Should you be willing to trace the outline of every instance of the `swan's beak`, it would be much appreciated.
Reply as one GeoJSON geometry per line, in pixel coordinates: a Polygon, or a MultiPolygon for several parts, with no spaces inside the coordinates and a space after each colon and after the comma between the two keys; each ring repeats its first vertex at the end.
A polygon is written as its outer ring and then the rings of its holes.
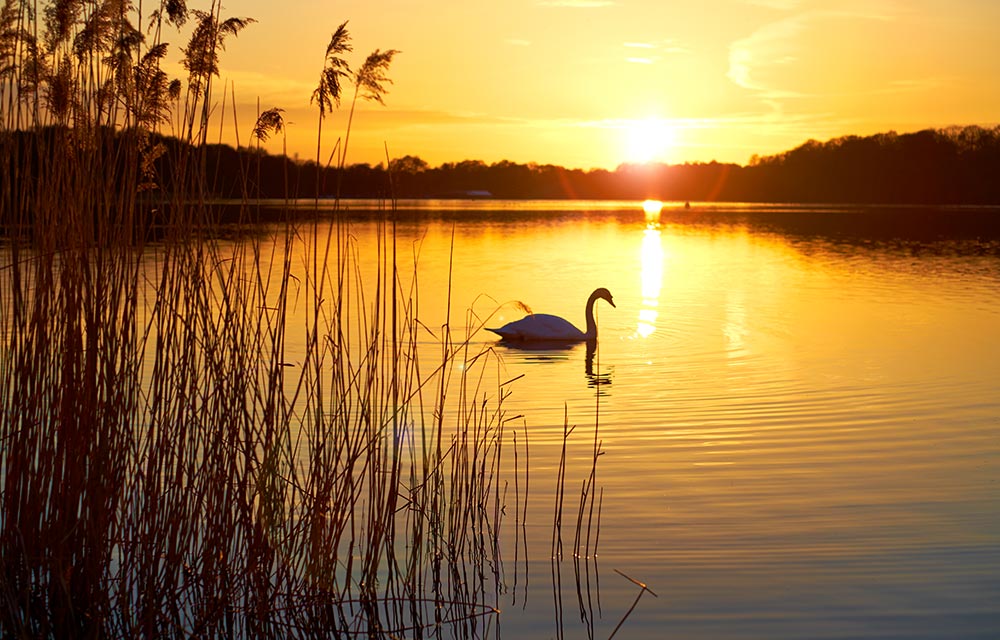
{"type": "Polygon", "coordinates": [[[611,306],[616,308],[616,306],[612,298],[609,297],[607,301],[611,306]]]}

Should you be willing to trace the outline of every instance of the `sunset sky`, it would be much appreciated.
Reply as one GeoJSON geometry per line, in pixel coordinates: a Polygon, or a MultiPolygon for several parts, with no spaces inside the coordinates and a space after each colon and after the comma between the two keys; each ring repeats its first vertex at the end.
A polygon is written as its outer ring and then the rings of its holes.
{"type": "MultiPolygon", "coordinates": [[[[394,82],[383,106],[366,102],[356,116],[347,161],[377,163],[384,159],[386,143],[391,157],[417,155],[432,164],[469,159],[548,163],[577,168],[614,167],[625,161],[725,161],[746,163],[752,154],[766,155],[790,149],[807,140],[956,125],[1000,123],[1000,3],[995,0],[507,0],[498,3],[481,0],[296,0],[290,3],[248,0],[226,4],[225,15],[254,17],[258,22],[230,41],[222,58],[222,78],[235,86],[244,145],[257,107],[286,109],[288,153],[304,159],[315,157],[317,112],[308,102],[322,66],[325,47],[338,24],[348,19],[355,49],[348,60],[356,66],[375,48],[401,50],[389,73],[394,82]]],[[[348,102],[324,124],[324,156],[344,131],[348,102]]],[[[268,143],[272,154],[282,151],[279,138],[268,143]]]]}

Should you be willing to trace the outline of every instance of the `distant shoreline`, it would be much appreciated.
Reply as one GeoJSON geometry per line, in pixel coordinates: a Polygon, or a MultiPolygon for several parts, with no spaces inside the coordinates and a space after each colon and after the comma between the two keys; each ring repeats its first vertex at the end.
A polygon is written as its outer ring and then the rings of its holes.
{"type": "MultiPolygon", "coordinates": [[[[422,209],[453,208],[480,210],[518,208],[550,209],[554,210],[583,209],[595,204],[602,209],[641,209],[642,203],[651,199],[577,198],[465,198],[429,197],[396,198],[397,209],[412,206],[422,209]]],[[[691,209],[731,209],[735,208],[844,211],[852,209],[915,209],[926,208],[942,210],[994,210],[1000,212],[1000,203],[992,204],[904,203],[760,201],[690,201],[669,199],[660,201],[666,210],[683,209],[689,204],[691,209]]],[[[315,208],[316,198],[305,197],[296,199],[267,198],[246,200],[234,199],[212,200],[214,204],[235,205],[243,203],[270,206],[289,206],[296,209],[315,208]]],[[[336,203],[369,209],[378,209],[393,202],[391,198],[345,197],[340,198],[320,197],[319,202],[320,208],[331,208],[336,203]]]]}
{"type": "MultiPolygon", "coordinates": [[[[432,167],[416,156],[404,156],[384,165],[352,164],[339,169],[267,154],[263,151],[215,144],[193,147],[174,138],[151,136],[147,144],[157,146],[158,154],[144,165],[151,201],[169,199],[183,167],[178,158],[197,157],[206,179],[199,187],[204,197],[219,200],[305,200],[309,199],[440,200],[458,195],[477,201],[638,201],[653,199],[667,202],[790,203],[809,205],[1000,205],[1000,127],[943,128],[899,135],[892,132],[865,137],[849,136],[823,142],[809,141],[785,153],[767,157],[753,157],[748,165],[717,163],[653,164],[624,164],[612,171],[602,169],[582,170],[549,165],[521,164],[505,161],[489,164],[472,160],[432,167]]],[[[39,141],[56,133],[51,128],[33,132],[11,132],[0,141],[7,157],[24,159],[27,164],[17,169],[21,180],[35,180],[46,164],[61,160],[45,156],[39,141]]],[[[106,145],[111,153],[124,144],[118,132],[108,132],[106,145]]]]}

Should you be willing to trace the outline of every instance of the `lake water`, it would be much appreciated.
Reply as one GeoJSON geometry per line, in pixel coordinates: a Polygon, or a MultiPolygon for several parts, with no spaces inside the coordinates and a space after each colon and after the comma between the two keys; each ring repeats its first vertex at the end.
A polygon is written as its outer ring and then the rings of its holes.
{"type": "MultiPolygon", "coordinates": [[[[445,322],[457,340],[469,336],[471,353],[497,354],[495,377],[504,383],[506,428],[517,437],[520,469],[496,488],[506,492],[501,579],[485,636],[508,638],[608,638],[626,615],[617,638],[749,639],[812,638],[1000,639],[1000,210],[719,205],[668,206],[659,213],[644,213],[640,202],[400,202],[395,246],[404,290],[417,283],[422,359],[433,365],[445,322]],[[582,344],[562,350],[525,350],[502,345],[482,326],[499,326],[531,311],[558,314],[583,327],[585,300],[597,286],[612,291],[616,307],[598,302],[599,339],[595,353],[582,344]],[[581,486],[591,473],[595,439],[601,450],[596,467],[597,503],[581,528],[580,554],[574,542],[581,486]],[[552,530],[564,432],[568,427],[561,557],[552,557],[552,530]],[[625,577],[647,584],[655,597],[625,577]]],[[[350,246],[357,254],[361,282],[384,256],[374,250],[387,214],[371,214],[374,203],[348,203],[350,246]]],[[[289,326],[304,326],[308,251],[295,249],[289,326]]],[[[305,247],[329,237],[332,224],[323,219],[299,226],[294,236],[305,247]]],[[[299,371],[302,336],[287,336],[288,371],[299,371]]],[[[268,228],[254,240],[270,255],[268,228]]],[[[155,244],[147,257],[152,272],[158,258],[155,244]]]]}
{"type": "MultiPolygon", "coordinates": [[[[617,307],[598,303],[599,346],[589,367],[586,346],[548,352],[496,346],[512,394],[506,404],[530,439],[532,485],[527,529],[532,545],[527,566],[505,566],[508,579],[524,574],[516,591],[499,596],[503,637],[608,637],[640,591],[616,571],[646,583],[659,597],[645,594],[618,634],[630,638],[996,638],[1000,636],[1000,245],[996,211],[715,206],[669,207],[658,215],[645,215],[638,203],[404,203],[397,233],[404,262],[418,253],[421,319],[429,328],[442,325],[450,282],[452,330],[499,325],[525,315],[515,302],[583,324],[584,301],[596,286],[611,289],[617,307]],[[577,427],[570,439],[565,520],[575,519],[581,479],[589,472],[595,424],[603,447],[596,474],[603,491],[597,558],[551,562],[552,495],[565,419],[577,427]]],[[[352,222],[362,252],[373,225],[352,222]]],[[[490,347],[496,337],[481,330],[473,341],[490,347]]]]}

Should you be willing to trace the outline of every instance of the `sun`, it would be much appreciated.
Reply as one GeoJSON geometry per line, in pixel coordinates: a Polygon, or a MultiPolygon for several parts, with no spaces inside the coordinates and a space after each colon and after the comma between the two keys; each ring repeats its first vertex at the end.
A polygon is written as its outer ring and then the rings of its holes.
{"type": "Polygon", "coordinates": [[[650,117],[645,119],[629,121],[625,127],[625,147],[626,161],[640,163],[663,161],[672,148],[675,142],[675,131],[672,125],[663,119],[650,117]]]}

